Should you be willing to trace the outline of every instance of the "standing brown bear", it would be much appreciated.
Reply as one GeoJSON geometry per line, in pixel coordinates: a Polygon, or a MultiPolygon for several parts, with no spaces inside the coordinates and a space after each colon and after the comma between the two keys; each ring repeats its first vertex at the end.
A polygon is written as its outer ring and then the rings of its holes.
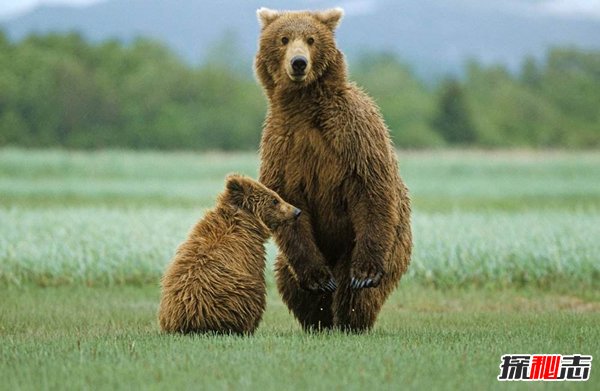
{"type": "Polygon", "coordinates": [[[264,277],[265,253],[264,244],[271,232],[298,218],[300,210],[285,202],[275,193],[254,180],[236,175],[228,177],[225,191],[218,198],[217,206],[208,212],[191,230],[186,241],[180,245],[174,258],[168,267],[162,279],[162,294],[159,312],[159,321],[161,329],[168,332],[206,332],[252,334],[260,322],[264,311],[266,291],[264,277]]]}
{"type": "Polygon", "coordinates": [[[387,129],[376,105],[361,89],[347,80],[345,59],[334,41],[334,32],[344,14],[341,8],[318,12],[280,12],[262,8],[257,12],[261,28],[258,52],[255,61],[256,74],[267,95],[269,106],[261,143],[260,181],[304,211],[298,223],[274,234],[280,249],[275,265],[277,285],[284,301],[306,330],[337,327],[351,332],[371,329],[385,300],[397,285],[409,264],[412,245],[410,221],[410,203],[408,192],[399,175],[395,152],[387,129]]]}

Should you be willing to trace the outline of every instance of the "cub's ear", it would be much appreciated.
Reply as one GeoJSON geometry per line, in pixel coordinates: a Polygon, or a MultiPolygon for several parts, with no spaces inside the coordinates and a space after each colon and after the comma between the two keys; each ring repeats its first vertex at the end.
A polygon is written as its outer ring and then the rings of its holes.
{"type": "Polygon", "coordinates": [[[227,177],[226,182],[227,195],[231,202],[239,207],[243,206],[246,195],[245,192],[245,188],[242,177],[236,174],[232,174],[227,177]]]}
{"type": "Polygon", "coordinates": [[[332,31],[336,29],[339,25],[343,17],[344,13],[343,8],[335,8],[317,12],[315,13],[315,17],[320,21],[326,25],[332,31]]]}
{"type": "Polygon", "coordinates": [[[264,29],[281,15],[278,11],[263,7],[257,10],[257,15],[259,23],[261,27],[261,29],[264,29]]]}
{"type": "Polygon", "coordinates": [[[244,191],[243,181],[242,177],[236,174],[232,174],[226,177],[226,188],[231,192],[239,192],[243,193],[244,191]]]}

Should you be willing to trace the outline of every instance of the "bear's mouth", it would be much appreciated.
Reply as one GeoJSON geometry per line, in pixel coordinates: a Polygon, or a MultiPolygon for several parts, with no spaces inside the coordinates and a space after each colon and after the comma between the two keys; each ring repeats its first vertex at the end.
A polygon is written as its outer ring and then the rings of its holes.
{"type": "Polygon", "coordinates": [[[297,82],[301,82],[305,80],[307,76],[307,74],[303,72],[301,73],[292,73],[288,74],[288,75],[292,81],[297,82]]]}
{"type": "Polygon", "coordinates": [[[275,232],[282,224],[280,223],[272,223],[268,225],[268,227],[271,232],[275,232]]]}

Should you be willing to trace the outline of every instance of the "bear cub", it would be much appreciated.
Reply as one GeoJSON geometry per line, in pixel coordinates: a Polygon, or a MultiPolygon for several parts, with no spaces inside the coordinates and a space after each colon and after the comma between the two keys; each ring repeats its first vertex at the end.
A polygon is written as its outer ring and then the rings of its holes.
{"type": "Polygon", "coordinates": [[[264,277],[265,259],[266,254],[264,245],[273,230],[288,224],[293,224],[301,213],[299,209],[283,201],[278,194],[250,178],[238,175],[229,175],[226,181],[226,189],[219,195],[216,207],[206,212],[205,216],[192,228],[187,238],[178,248],[161,281],[162,289],[158,318],[161,329],[166,332],[193,333],[213,332],[217,333],[252,334],[262,318],[266,300],[266,289],[264,277]]]}

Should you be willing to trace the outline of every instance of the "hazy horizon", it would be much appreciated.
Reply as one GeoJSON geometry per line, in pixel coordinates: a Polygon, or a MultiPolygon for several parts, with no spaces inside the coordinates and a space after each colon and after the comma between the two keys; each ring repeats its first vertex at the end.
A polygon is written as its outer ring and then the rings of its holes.
{"type": "MultiPolygon", "coordinates": [[[[503,1],[497,0],[496,2],[505,4],[509,3],[513,7],[515,12],[525,14],[544,13],[566,18],[600,19],[600,0],[507,0],[503,1]]],[[[4,19],[8,19],[22,15],[32,11],[39,6],[74,6],[83,7],[98,3],[106,2],[111,0],[0,0],[0,18],[4,19]]],[[[378,0],[343,0],[334,2],[336,6],[340,6],[350,13],[367,13],[377,4],[378,0]]],[[[480,2],[472,0],[458,0],[459,2],[476,4],[480,2]]],[[[306,8],[311,8],[311,1],[307,1],[306,8]]],[[[285,4],[280,7],[285,9],[285,4]]]]}

